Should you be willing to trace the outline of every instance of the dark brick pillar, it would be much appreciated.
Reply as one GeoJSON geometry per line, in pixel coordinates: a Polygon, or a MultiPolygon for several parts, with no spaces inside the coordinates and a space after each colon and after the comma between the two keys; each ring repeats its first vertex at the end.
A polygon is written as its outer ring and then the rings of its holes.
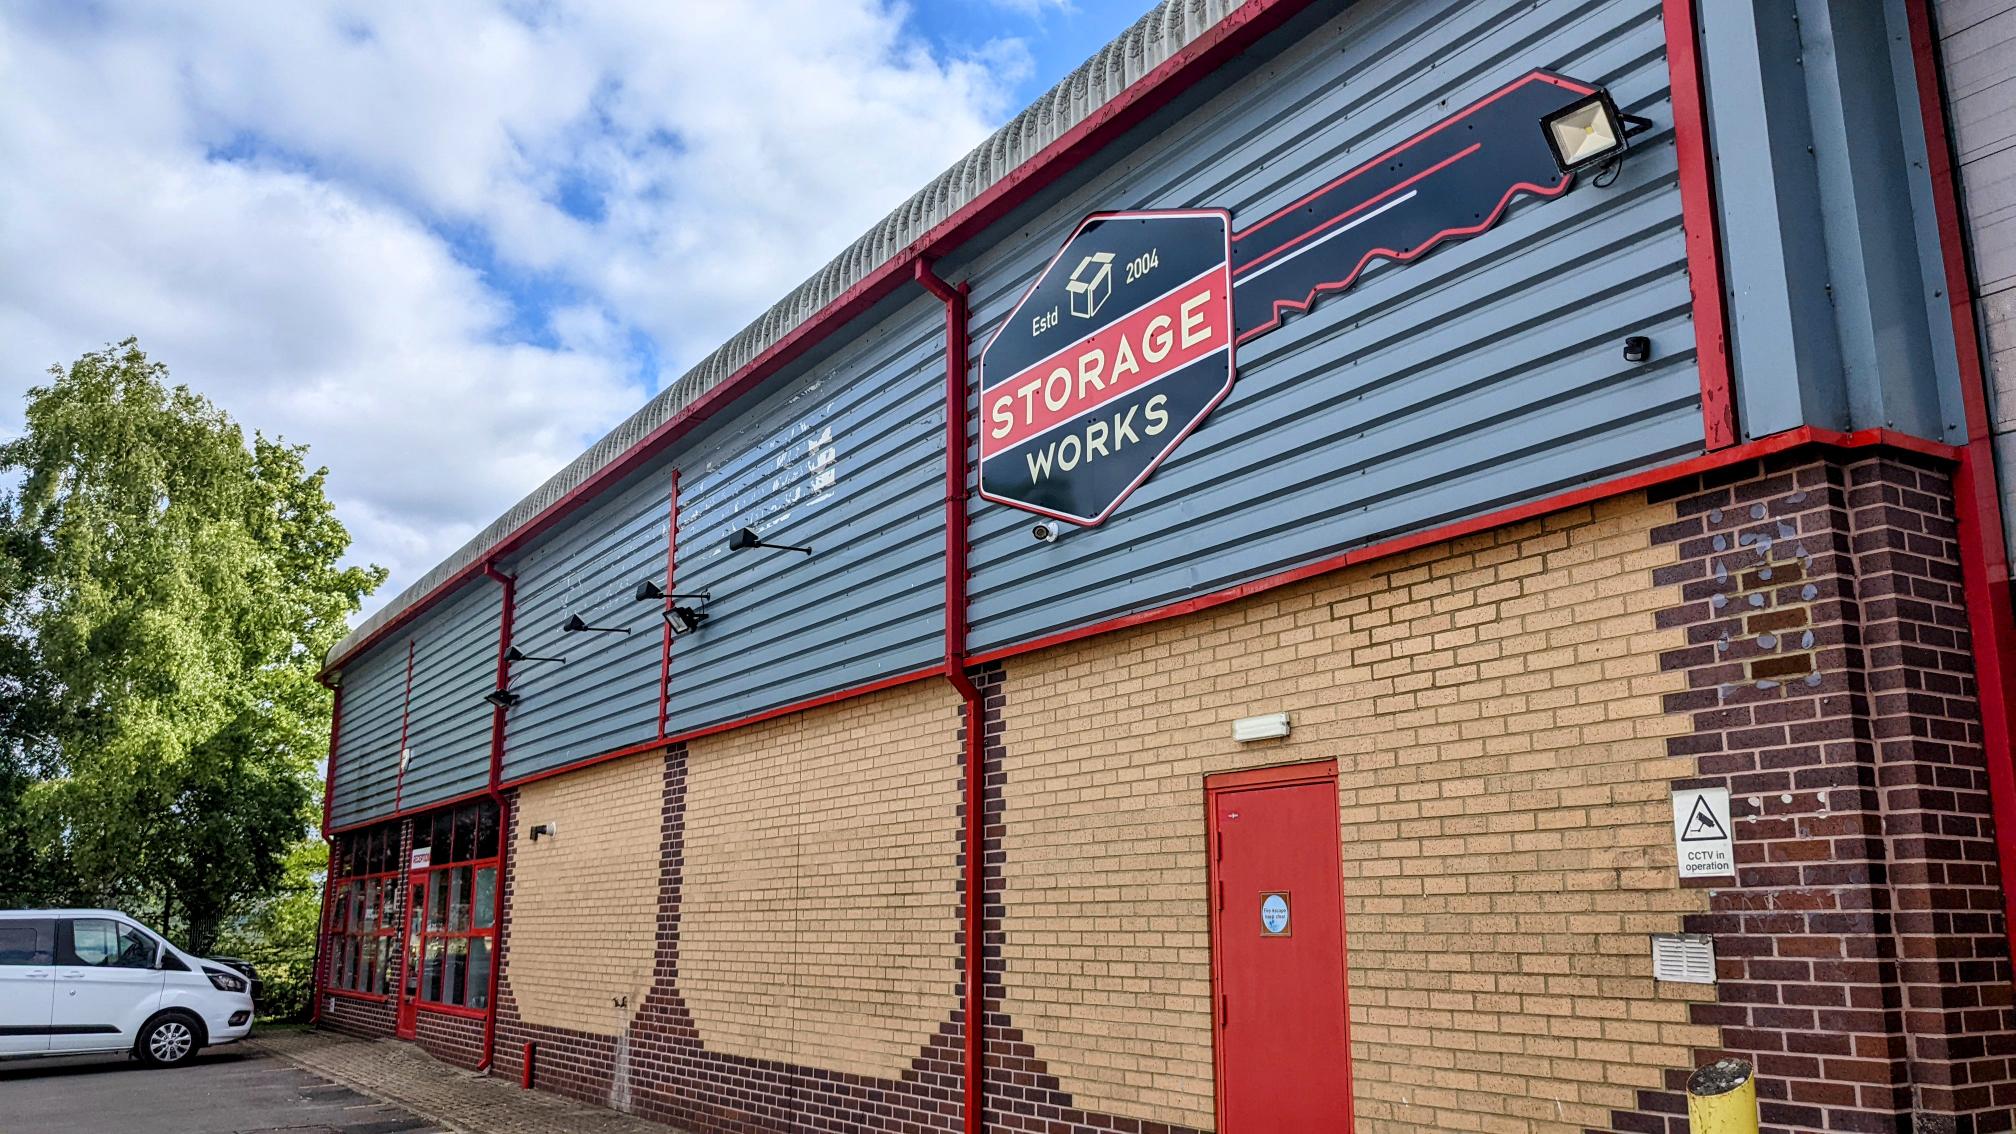
{"type": "MultiPolygon", "coordinates": [[[[1688,674],[1688,691],[1669,697],[1667,711],[1690,715],[1694,731],[1670,742],[1673,756],[1696,760],[1698,774],[1678,786],[1727,786],[1733,799],[1738,882],[1712,885],[1711,912],[1688,919],[1688,931],[1714,934],[1719,968],[1718,1001],[1694,1006],[1695,1022],[1719,1025],[1726,1049],[1756,1062],[1766,1131],[1916,1131],[1970,1134],[2010,1130],[2016,1033],[1986,777],[1955,544],[1951,489],[1944,469],[1926,459],[1889,453],[1833,458],[1806,453],[1733,468],[1670,487],[1680,521],[1657,538],[1677,545],[1683,561],[1658,573],[1657,583],[1682,585],[1683,605],[1661,613],[1662,624],[1686,628],[1688,643],[1662,660],[1688,674]]],[[[1644,1092],[1639,1111],[1616,1115],[1615,1130],[1684,1134],[1683,1068],[1674,1068],[1665,1092],[1644,1092]]]]}

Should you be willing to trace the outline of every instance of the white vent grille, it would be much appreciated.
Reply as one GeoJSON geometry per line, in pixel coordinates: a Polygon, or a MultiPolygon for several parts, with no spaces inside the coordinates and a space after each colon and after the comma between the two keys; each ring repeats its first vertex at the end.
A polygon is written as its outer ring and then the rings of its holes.
{"type": "Polygon", "coordinates": [[[1712,985],[1716,981],[1713,938],[1707,935],[1693,934],[1653,934],[1652,939],[1653,963],[1655,980],[1712,985]]]}

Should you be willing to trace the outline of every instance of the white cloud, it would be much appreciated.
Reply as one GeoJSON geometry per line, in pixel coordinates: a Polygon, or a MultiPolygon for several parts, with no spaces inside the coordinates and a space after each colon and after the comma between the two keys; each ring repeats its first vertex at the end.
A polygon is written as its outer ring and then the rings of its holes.
{"type": "Polygon", "coordinates": [[[0,432],[19,427],[19,394],[51,365],[128,334],[247,424],[312,444],[363,557],[394,567],[393,594],[775,299],[987,133],[1026,58],[1007,43],[971,59],[939,59],[903,32],[900,15],[871,0],[600,1],[576,7],[519,0],[71,5],[58,2],[0,13],[0,401],[0,432]],[[631,343],[648,338],[665,373],[637,376],[631,343]],[[503,291],[534,289],[532,324],[503,291]]]}

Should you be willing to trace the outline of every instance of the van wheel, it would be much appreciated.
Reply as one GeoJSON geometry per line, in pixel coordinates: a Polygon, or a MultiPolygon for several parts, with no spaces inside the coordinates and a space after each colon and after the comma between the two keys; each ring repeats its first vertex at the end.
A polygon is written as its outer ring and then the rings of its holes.
{"type": "Polygon", "coordinates": [[[184,1013],[167,1013],[150,1021],[142,1030],[134,1051],[142,1062],[152,1067],[170,1067],[185,1064],[192,1059],[201,1045],[199,1021],[184,1013]]]}

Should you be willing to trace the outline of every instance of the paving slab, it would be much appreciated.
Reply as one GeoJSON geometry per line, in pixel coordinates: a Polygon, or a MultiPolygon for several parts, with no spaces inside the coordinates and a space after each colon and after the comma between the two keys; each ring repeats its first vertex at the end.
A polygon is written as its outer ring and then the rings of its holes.
{"type": "Polygon", "coordinates": [[[314,1030],[257,1035],[248,1046],[358,1092],[395,1105],[460,1134],[681,1134],[671,1127],[541,1091],[522,1090],[515,1082],[456,1068],[433,1058],[414,1044],[388,1039],[364,1039],[314,1030]]]}

